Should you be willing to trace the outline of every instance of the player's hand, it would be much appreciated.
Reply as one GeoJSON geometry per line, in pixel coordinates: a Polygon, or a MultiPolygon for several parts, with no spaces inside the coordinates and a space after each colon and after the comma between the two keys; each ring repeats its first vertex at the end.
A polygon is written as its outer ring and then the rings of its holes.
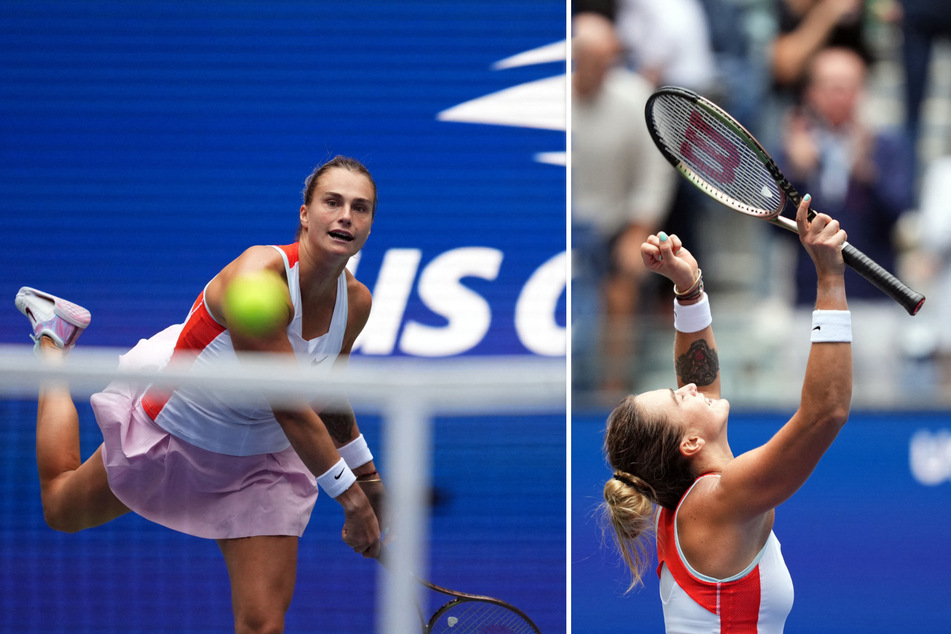
{"type": "Polygon", "coordinates": [[[335,499],[344,507],[345,521],[341,533],[343,541],[356,552],[368,558],[375,558],[379,555],[381,546],[381,532],[376,514],[367,497],[359,484],[355,483],[346,491],[335,499]]]}
{"type": "Polygon", "coordinates": [[[683,245],[679,237],[673,234],[669,235],[663,232],[649,236],[641,246],[641,257],[648,270],[664,276],[671,280],[679,289],[688,290],[695,282],[699,273],[699,269],[696,259],[683,245]]]}
{"type": "Polygon", "coordinates": [[[840,276],[844,274],[845,266],[842,255],[842,248],[848,238],[846,232],[840,228],[838,221],[825,214],[817,213],[812,220],[807,219],[811,200],[810,196],[806,194],[797,210],[796,222],[801,242],[815,264],[817,273],[820,278],[830,276],[840,276]]]}

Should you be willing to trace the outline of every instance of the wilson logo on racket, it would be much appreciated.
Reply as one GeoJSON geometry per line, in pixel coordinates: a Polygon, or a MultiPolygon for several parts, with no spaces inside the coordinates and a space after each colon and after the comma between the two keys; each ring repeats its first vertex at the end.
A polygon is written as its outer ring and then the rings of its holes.
{"type": "Polygon", "coordinates": [[[740,163],[740,155],[735,146],[718,131],[708,123],[699,111],[692,111],[690,115],[690,123],[685,132],[685,138],[680,147],[682,159],[690,164],[691,168],[705,177],[724,183],[733,183],[736,178],[735,169],[740,163]]]}

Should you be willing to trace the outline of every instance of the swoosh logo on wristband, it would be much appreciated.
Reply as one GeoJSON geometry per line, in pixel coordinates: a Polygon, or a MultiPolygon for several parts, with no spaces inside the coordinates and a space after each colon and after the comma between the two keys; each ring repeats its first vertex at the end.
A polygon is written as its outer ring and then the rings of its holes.
{"type": "Polygon", "coordinates": [[[819,330],[821,331],[821,326],[815,326],[812,330],[814,331],[819,330]]]}
{"type": "Polygon", "coordinates": [[[334,479],[337,480],[341,477],[345,470],[346,469],[342,469],[338,474],[334,476],[334,479]]]}

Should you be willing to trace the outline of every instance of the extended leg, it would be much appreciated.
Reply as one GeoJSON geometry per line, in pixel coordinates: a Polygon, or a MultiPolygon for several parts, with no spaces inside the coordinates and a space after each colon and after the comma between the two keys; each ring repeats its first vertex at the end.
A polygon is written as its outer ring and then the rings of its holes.
{"type": "MultiPolygon", "coordinates": [[[[36,450],[44,517],[51,528],[67,532],[73,532],[102,524],[128,511],[109,488],[100,448],[84,464],[80,457],[79,423],[77,411],[66,386],[49,384],[42,387],[38,402],[36,450]]],[[[63,358],[64,353],[49,338],[43,337],[39,343],[45,359],[63,358]]]]}
{"type": "MultiPolygon", "coordinates": [[[[104,523],[128,511],[109,488],[100,448],[86,463],[81,463],[78,415],[67,385],[50,383],[41,387],[38,403],[36,450],[44,517],[53,529],[72,532],[104,523]]],[[[17,309],[29,319],[36,351],[50,363],[62,362],[92,318],[89,311],[78,305],[34,288],[22,287],[14,298],[17,309]]]]}

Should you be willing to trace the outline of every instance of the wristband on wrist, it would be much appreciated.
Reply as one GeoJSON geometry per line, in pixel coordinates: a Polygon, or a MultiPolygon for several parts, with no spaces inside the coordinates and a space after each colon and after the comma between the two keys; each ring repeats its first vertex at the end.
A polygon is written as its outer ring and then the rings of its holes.
{"type": "Polygon", "coordinates": [[[849,310],[814,310],[812,316],[812,322],[811,343],[852,343],[851,315],[849,310]]]}
{"type": "Polygon", "coordinates": [[[684,333],[691,333],[698,332],[706,328],[712,324],[712,316],[708,296],[705,293],[697,303],[689,305],[682,305],[678,300],[674,299],[674,326],[677,331],[684,333]]]}
{"type": "Polygon", "coordinates": [[[371,461],[373,456],[363,435],[360,435],[337,450],[346,463],[346,465],[352,469],[359,467],[371,461]]]}
{"type": "Polygon", "coordinates": [[[336,498],[352,486],[357,478],[346,464],[342,457],[338,462],[323,474],[316,478],[317,483],[322,490],[331,497],[336,498]]]}

